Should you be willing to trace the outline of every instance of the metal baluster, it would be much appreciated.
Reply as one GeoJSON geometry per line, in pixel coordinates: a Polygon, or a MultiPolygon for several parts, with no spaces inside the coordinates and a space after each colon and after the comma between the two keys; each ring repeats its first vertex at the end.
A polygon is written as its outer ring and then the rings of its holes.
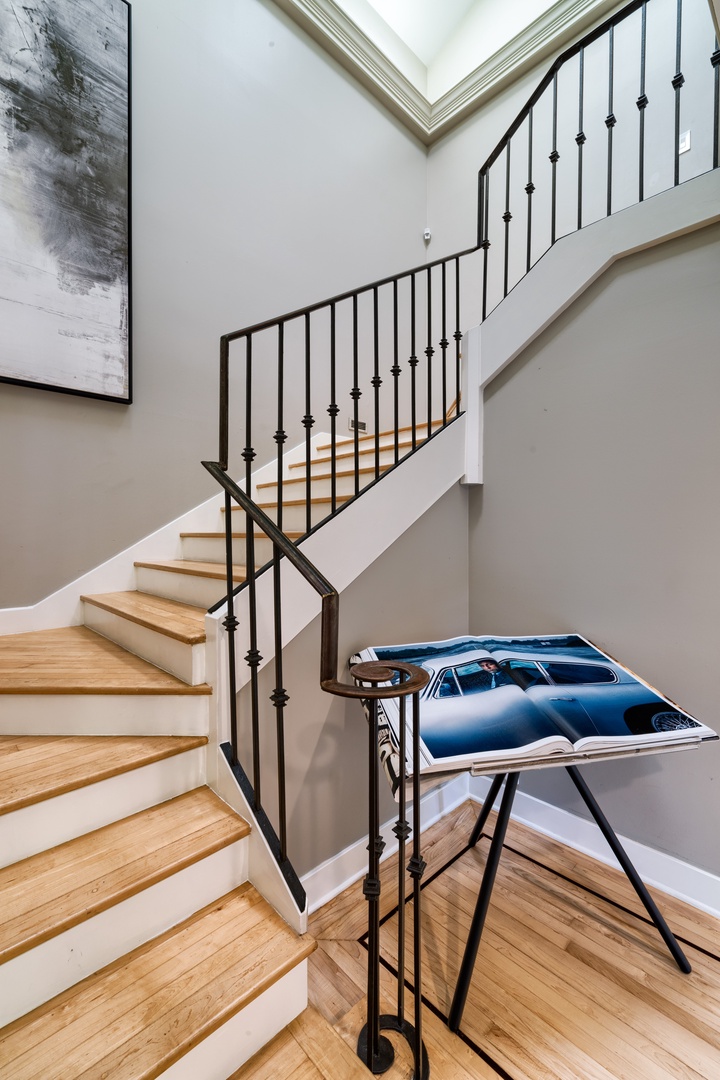
{"type": "Polygon", "coordinates": [[[718,39],[716,36],[715,41],[715,49],[711,57],[711,63],[714,68],[714,118],[713,141],[713,168],[717,168],[719,164],[720,140],[720,48],[718,44],[718,39]]]}
{"type": "Polygon", "coordinates": [[[410,316],[411,338],[411,354],[409,360],[411,371],[411,420],[412,450],[416,450],[417,440],[417,413],[416,390],[416,369],[419,361],[416,352],[416,289],[415,274],[412,274],[410,279],[411,289],[410,316]]]}
{"type": "Polygon", "coordinates": [[[442,358],[442,421],[443,427],[447,422],[447,350],[449,343],[447,336],[447,303],[446,280],[446,264],[444,260],[441,265],[441,331],[442,335],[440,343],[442,358]]]}
{"type": "Polygon", "coordinates": [[[457,416],[460,412],[461,382],[461,373],[460,369],[461,361],[461,352],[462,332],[460,328],[460,260],[458,255],[455,260],[455,330],[453,336],[456,344],[455,367],[455,415],[457,416]]]}
{"type": "Polygon", "coordinates": [[[334,515],[336,510],[337,490],[337,461],[336,452],[337,444],[336,421],[340,410],[336,402],[336,305],[333,301],[330,306],[330,392],[331,402],[327,410],[330,416],[331,434],[331,511],[334,515]]]}
{"type": "Polygon", "coordinates": [[[427,267],[427,284],[426,288],[427,302],[427,346],[424,351],[427,358],[427,421],[426,438],[429,438],[431,433],[432,413],[432,357],[435,351],[432,345],[432,267],[427,267]]]}
{"type": "MultiPolygon", "coordinates": [[[[399,761],[398,816],[393,831],[398,841],[398,910],[397,1017],[401,1027],[404,1021],[405,946],[406,905],[405,888],[405,872],[406,842],[412,831],[407,820],[407,793],[406,789],[407,761],[406,697],[399,697],[399,761]]],[[[406,681],[406,674],[400,673],[400,683],[406,681]]]]}
{"type": "Polygon", "coordinates": [[[286,433],[283,429],[284,417],[283,411],[284,407],[283,401],[284,393],[284,322],[279,322],[278,327],[278,388],[277,427],[274,437],[277,447],[277,522],[279,529],[283,528],[283,445],[287,438],[286,433]]]}
{"type": "Polygon", "coordinates": [[[286,806],[284,723],[284,710],[290,698],[283,687],[283,661],[281,578],[281,553],[278,546],[274,544],[273,564],[275,652],[275,687],[270,699],[276,711],[277,764],[278,776],[278,797],[279,831],[281,861],[287,860],[287,829],[286,806]]]}
{"type": "Polygon", "coordinates": [[[482,182],[484,201],[482,218],[483,224],[484,236],[481,245],[483,252],[483,275],[482,298],[482,322],[487,316],[487,293],[488,271],[488,255],[490,244],[488,237],[489,190],[489,171],[482,174],[482,182]]]}
{"type": "Polygon", "coordinates": [[[608,87],[608,114],[605,121],[608,133],[607,170],[607,182],[606,212],[609,217],[612,211],[612,180],[613,158],[613,130],[616,123],[616,118],[613,112],[614,88],[614,28],[612,24],[609,29],[609,64],[608,87]]]}
{"type": "Polygon", "coordinates": [[[578,116],[578,133],[575,138],[578,149],[578,197],[577,228],[579,231],[582,227],[583,170],[583,149],[586,139],[583,127],[584,123],[584,48],[581,48],[579,54],[579,93],[578,116]]]}
{"type": "Polygon", "coordinates": [[[555,244],[556,236],[556,209],[557,179],[556,175],[557,163],[560,157],[557,147],[557,72],[555,72],[553,78],[553,97],[552,120],[552,151],[549,157],[552,169],[551,178],[551,245],[555,244]]]}
{"type": "Polygon", "coordinates": [[[305,486],[306,508],[306,531],[309,532],[312,527],[312,481],[311,446],[312,428],[315,420],[311,414],[311,346],[310,313],[306,311],[305,318],[305,414],[302,421],[305,431],[305,458],[306,480],[305,486]]]}
{"type": "Polygon", "coordinates": [[[373,346],[374,368],[371,384],[374,392],[374,448],[375,480],[380,476],[380,403],[379,394],[382,380],[379,374],[379,323],[378,300],[378,289],[376,285],[373,289],[373,346]]]}
{"type": "Polygon", "coordinates": [[[402,371],[399,362],[399,337],[398,314],[398,280],[394,279],[393,284],[393,364],[391,371],[393,378],[393,416],[394,438],[394,462],[398,463],[399,458],[399,377],[402,371]]]}
{"type": "Polygon", "coordinates": [[[510,162],[511,144],[509,140],[506,149],[506,160],[505,211],[503,215],[503,220],[505,224],[504,272],[504,286],[503,297],[507,297],[508,289],[509,259],[509,230],[512,217],[510,210],[510,162]]]}
{"type": "Polygon", "coordinates": [[[535,186],[532,179],[533,155],[533,108],[531,107],[528,114],[528,181],[525,188],[528,197],[527,212],[527,235],[526,258],[526,272],[530,272],[531,264],[532,228],[532,214],[533,194],[535,190],[535,186]]]}
{"type": "Polygon", "coordinates": [[[360,489],[359,482],[359,399],[362,395],[358,384],[359,380],[358,367],[359,358],[358,353],[358,298],[357,293],[352,296],[353,304],[352,310],[353,360],[353,387],[350,393],[353,403],[354,431],[354,495],[358,494],[360,489]]]}
{"type": "Polygon", "coordinates": [[[639,192],[638,199],[641,203],[644,199],[644,174],[645,168],[644,164],[645,146],[645,110],[648,104],[648,99],[645,92],[646,66],[647,4],[643,1],[642,10],[641,34],[640,83],[640,91],[636,104],[639,111],[639,192]]]}
{"type": "Polygon", "coordinates": [[[420,717],[419,692],[413,693],[413,721],[412,736],[413,744],[412,767],[413,815],[413,853],[408,865],[408,871],[413,880],[413,903],[414,1003],[414,1076],[416,1080],[429,1075],[429,1068],[422,1038],[422,959],[421,936],[421,880],[427,865],[421,855],[420,841],[421,837],[420,800],[420,717]]]}
{"type": "MultiPolygon", "coordinates": [[[[227,598],[227,612],[223,625],[228,635],[228,664],[230,720],[232,753],[236,762],[238,754],[237,727],[237,686],[235,664],[235,632],[239,624],[234,612],[234,583],[232,569],[232,505],[230,495],[226,491],[224,500],[225,512],[226,582],[227,598]]],[[[220,438],[219,455],[221,468],[226,471],[228,466],[229,448],[229,341],[222,337],[220,348],[220,438]]]]}
{"type": "Polygon", "coordinates": [[[676,72],[672,80],[672,85],[675,91],[675,136],[674,159],[674,184],[676,187],[679,183],[680,164],[679,155],[680,123],[680,92],[685,80],[681,70],[682,34],[682,0],[677,0],[676,35],[676,72]]]}
{"type": "MultiPolygon", "coordinates": [[[[246,568],[248,584],[248,597],[250,644],[245,659],[250,671],[251,715],[252,748],[253,756],[253,782],[256,809],[261,806],[261,787],[259,733],[259,698],[258,671],[262,657],[257,648],[257,603],[255,566],[254,523],[250,515],[246,513],[246,568]]],[[[246,444],[242,455],[245,462],[245,490],[248,495],[252,495],[252,463],[256,456],[252,443],[252,334],[246,340],[246,421],[245,430],[246,444]]]]}
{"type": "Polygon", "coordinates": [[[369,768],[369,817],[368,832],[369,868],[363,884],[363,892],[368,905],[368,973],[367,996],[367,1023],[360,1033],[357,1050],[358,1054],[372,1073],[381,1073],[388,1069],[394,1058],[394,1052],[390,1041],[380,1036],[379,991],[379,960],[380,911],[379,906],[381,886],[379,874],[379,861],[385,845],[379,830],[379,801],[377,752],[378,706],[376,699],[369,699],[368,746],[369,768]]]}

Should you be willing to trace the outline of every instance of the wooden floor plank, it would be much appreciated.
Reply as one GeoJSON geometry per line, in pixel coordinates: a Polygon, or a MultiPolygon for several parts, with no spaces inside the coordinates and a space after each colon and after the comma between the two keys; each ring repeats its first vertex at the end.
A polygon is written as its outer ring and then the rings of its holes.
{"type": "Polygon", "coordinates": [[[204,736],[28,736],[0,735],[0,814],[7,813],[38,802],[205,745],[208,740],[204,736]]]}
{"type": "MultiPolygon", "coordinates": [[[[689,977],[680,973],[621,871],[615,870],[514,822],[510,826],[463,1021],[466,1044],[458,1040],[483,1075],[522,1080],[717,1080],[720,1068],[720,921],[656,890],[655,899],[673,928],[691,944],[684,946],[694,970],[689,977]]],[[[447,1016],[489,846],[485,836],[474,850],[465,849],[479,807],[466,803],[424,834],[423,853],[432,852],[423,890],[424,953],[424,996],[447,1016]],[[444,853],[449,865],[431,881],[444,853]]],[[[313,1003],[345,1035],[350,1046],[363,1021],[367,952],[357,939],[365,930],[365,906],[359,882],[309,919],[321,940],[311,963],[310,995],[313,1003]]],[[[443,1055],[442,1040],[430,1037],[433,1023],[448,1031],[430,1010],[426,1036],[433,1078],[448,1080],[456,1074],[443,1055]]],[[[393,966],[397,957],[397,922],[395,914],[381,928],[382,953],[393,966]]],[[[392,975],[383,968],[380,979],[389,996],[382,1006],[394,1012],[392,975]]],[[[394,857],[383,865],[383,889],[390,894],[394,857]]],[[[406,1061],[385,1075],[410,1077],[406,1061]]],[[[412,979],[411,949],[407,949],[408,977],[412,979]]],[[[390,910],[392,901],[385,895],[383,912],[390,910]]],[[[410,934],[412,904],[406,908],[410,934]]],[[[494,814],[486,827],[492,833],[494,814]]]]}
{"type": "Polygon", "coordinates": [[[0,870],[0,894],[3,899],[3,918],[0,924],[0,963],[6,961],[249,834],[249,826],[207,788],[199,788],[0,870]]]}
{"type": "Polygon", "coordinates": [[[13,1080],[67,1080],[71,1078],[133,1080],[158,1075],[222,1023],[313,951],[314,943],[308,935],[298,938],[248,883],[196,915],[192,919],[106,968],[0,1032],[0,1057],[13,1080]]]}
{"type": "Polygon", "coordinates": [[[54,630],[36,631],[23,634],[0,636],[0,694],[160,694],[205,695],[211,692],[208,685],[191,686],[134,655],[84,626],[74,626],[54,630]]]}
{"type": "Polygon", "coordinates": [[[189,645],[205,643],[205,609],[136,590],[81,596],[81,600],[85,603],[119,616],[137,624],[189,645]]]}

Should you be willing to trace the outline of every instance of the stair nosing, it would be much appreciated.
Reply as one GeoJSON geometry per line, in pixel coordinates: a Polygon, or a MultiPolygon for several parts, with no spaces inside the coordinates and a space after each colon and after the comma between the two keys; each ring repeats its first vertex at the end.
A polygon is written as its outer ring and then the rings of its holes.
{"type": "MultiPolygon", "coordinates": [[[[206,640],[206,634],[204,629],[193,632],[182,631],[154,622],[148,617],[142,616],[132,612],[121,610],[121,606],[103,599],[104,596],[130,595],[126,593],[122,594],[111,593],[109,594],[81,595],[81,601],[103,610],[118,617],[150,630],[188,645],[194,645],[203,644],[206,640]]],[[[136,590],[139,595],[146,596],[153,601],[157,601],[159,606],[166,604],[172,604],[185,608],[191,608],[204,614],[204,609],[177,601],[136,590]]]]}
{"type": "MultiPolygon", "coordinates": [[[[137,947],[30,1012],[7,1025],[3,1032],[7,1051],[8,1041],[22,1036],[27,1029],[38,1028],[47,1017],[53,1029],[48,1033],[38,1032],[40,1040],[14,1052],[14,1062],[24,1057],[76,1019],[71,1011],[75,1002],[82,1004],[82,995],[91,990],[99,1001],[105,998],[113,978],[119,972],[159,949],[220,907],[227,905],[237,898],[248,896],[254,906],[261,905],[268,910],[260,912],[263,925],[270,919],[275,923],[274,939],[289,929],[250,883],[245,882],[175,926],[137,947]],[[64,1022],[61,1028],[58,1019],[62,1013],[64,1022]]],[[[171,1049],[160,1048],[156,1061],[143,1065],[143,1076],[149,1078],[160,1074],[277,982],[310,955],[318,947],[316,942],[309,934],[293,938],[292,947],[276,966],[262,972],[261,979],[249,986],[246,979],[234,979],[236,990],[232,999],[226,996],[212,1016],[201,1017],[195,1030],[174,1042],[171,1049]]],[[[110,1055],[119,1053],[134,1035],[132,1031],[125,1036],[120,1035],[111,1048],[102,1058],[94,1058],[91,1067],[100,1066],[110,1055]]],[[[187,1004],[195,995],[189,994],[171,1006],[169,1012],[188,1011],[187,1004]]],[[[249,969],[253,961],[258,968],[254,952],[242,958],[249,969]]],[[[208,999],[207,991],[218,978],[206,979],[202,986],[208,999]]],[[[72,1052],[88,1043],[84,1041],[73,1041],[72,1052]]],[[[141,1004],[152,1001],[152,995],[148,994],[141,1004]]],[[[227,978],[231,965],[220,976],[227,978]]],[[[137,1011],[138,1003],[134,1003],[130,1012],[137,1011]]],[[[218,995],[213,993],[211,1001],[218,1001],[218,995]]],[[[165,1012],[154,1023],[165,1017],[165,1012]]]]}
{"type": "MultiPolygon", "coordinates": [[[[250,825],[235,814],[237,824],[231,835],[201,842],[190,852],[157,866],[153,870],[128,881],[113,892],[95,896],[93,901],[83,904],[54,923],[28,933],[11,944],[0,947],[0,964],[5,963],[52,939],[153,886],[250,834],[250,825]]],[[[0,870],[0,880],[24,864],[35,863],[40,864],[50,852],[79,851],[91,844],[99,836],[112,830],[119,831],[121,824],[132,830],[131,823],[182,800],[189,802],[193,792],[187,792],[115,822],[111,822],[91,832],[67,841],[0,870]]],[[[138,860],[128,860],[127,866],[138,860]]],[[[206,790],[199,787],[193,791],[206,790]]],[[[195,835],[191,830],[188,837],[195,835]]]]}
{"type": "MultiPolygon", "coordinates": [[[[44,802],[68,793],[170,758],[208,745],[208,736],[99,736],[94,736],[99,746],[103,743],[116,745],[120,742],[140,745],[142,740],[162,741],[163,746],[147,753],[143,758],[104,767],[97,766],[93,771],[67,778],[53,786],[51,781],[36,793],[18,797],[0,806],[0,816],[44,802]]],[[[31,736],[32,740],[43,739],[56,743],[59,739],[80,742],[94,737],[82,736],[49,736],[31,736]]],[[[0,747],[5,743],[26,737],[18,735],[0,735],[0,747]]]]}

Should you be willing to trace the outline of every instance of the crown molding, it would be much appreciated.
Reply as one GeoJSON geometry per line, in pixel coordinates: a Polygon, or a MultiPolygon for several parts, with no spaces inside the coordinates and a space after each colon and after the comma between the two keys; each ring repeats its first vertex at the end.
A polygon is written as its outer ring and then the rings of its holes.
{"type": "Polygon", "coordinates": [[[378,47],[333,0],[274,0],[277,5],[380,100],[417,137],[428,147],[495,94],[507,83],[564,46],[617,6],[617,0],[558,0],[541,16],[433,103],[378,47]]]}

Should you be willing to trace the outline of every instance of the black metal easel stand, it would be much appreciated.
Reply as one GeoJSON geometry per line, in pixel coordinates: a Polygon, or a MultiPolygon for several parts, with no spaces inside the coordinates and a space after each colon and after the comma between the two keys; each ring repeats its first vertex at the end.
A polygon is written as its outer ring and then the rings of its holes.
{"type": "MultiPolygon", "coordinates": [[[[475,846],[502,785],[506,781],[505,788],[485,868],[449,1014],[448,1025],[454,1033],[459,1030],[478,951],[519,778],[518,772],[496,775],[481,810],[470,838],[470,846],[475,846]]],[[[690,974],[691,966],[684,954],[582,776],[576,766],[566,766],[566,770],[599,827],[682,973],[690,974]]]]}

